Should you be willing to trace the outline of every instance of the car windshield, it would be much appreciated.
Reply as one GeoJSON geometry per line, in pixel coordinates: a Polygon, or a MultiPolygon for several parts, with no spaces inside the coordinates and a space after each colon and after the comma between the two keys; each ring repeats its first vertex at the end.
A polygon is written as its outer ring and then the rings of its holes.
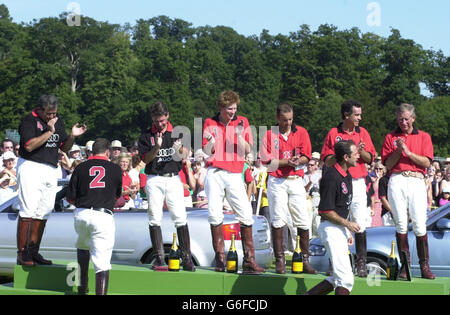
{"type": "Polygon", "coordinates": [[[432,225],[433,224],[439,219],[443,216],[446,215],[447,212],[450,211],[450,203],[449,203],[445,205],[433,211],[432,211],[428,214],[427,225],[428,226],[432,225]]]}

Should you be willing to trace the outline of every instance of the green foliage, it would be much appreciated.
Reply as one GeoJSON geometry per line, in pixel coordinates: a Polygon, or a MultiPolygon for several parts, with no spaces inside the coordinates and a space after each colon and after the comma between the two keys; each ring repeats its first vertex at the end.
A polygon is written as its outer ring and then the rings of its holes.
{"type": "Polygon", "coordinates": [[[239,113],[245,115],[253,126],[276,126],[275,108],[279,102],[291,102],[295,111],[294,121],[308,130],[314,151],[320,151],[326,132],[341,121],[340,104],[347,98],[358,99],[363,105],[363,126],[368,129],[378,152],[387,133],[395,127],[395,107],[402,102],[414,103],[417,108],[417,125],[432,135],[436,155],[445,156],[450,155],[450,145],[448,139],[450,101],[449,90],[450,58],[440,51],[424,50],[412,40],[403,38],[398,30],[392,29],[389,37],[385,38],[353,28],[348,30],[339,30],[333,25],[323,24],[314,31],[305,25],[287,35],[271,35],[266,29],[258,36],[245,37],[229,27],[192,26],[189,22],[164,16],[138,20],[134,26],[110,24],[82,16],[80,26],[68,26],[66,21],[67,13],[25,24],[13,23],[6,6],[0,4],[0,123],[3,129],[16,129],[22,116],[34,108],[36,100],[44,93],[54,93],[60,100],[59,112],[68,129],[77,122],[87,123],[88,131],[78,142],[82,144],[99,136],[121,140],[125,145],[138,138],[139,134],[151,125],[147,108],[158,99],[169,106],[171,124],[186,126],[193,131],[195,117],[204,119],[217,113],[216,98],[223,89],[234,89],[240,96],[239,113]],[[420,95],[419,82],[425,84],[435,97],[428,99],[420,95]]]}

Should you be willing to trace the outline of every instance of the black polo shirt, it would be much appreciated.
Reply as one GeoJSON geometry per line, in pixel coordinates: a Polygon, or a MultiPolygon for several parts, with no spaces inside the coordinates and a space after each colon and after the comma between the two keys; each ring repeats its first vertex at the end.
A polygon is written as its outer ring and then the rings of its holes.
{"type": "Polygon", "coordinates": [[[68,138],[63,121],[60,117],[55,124],[55,133],[51,136],[49,138],[46,143],[31,152],[29,152],[24,148],[32,138],[39,137],[50,129],[46,123],[40,119],[35,109],[31,114],[26,115],[22,120],[19,126],[20,142],[19,154],[22,158],[36,162],[57,166],[58,162],[58,150],[68,138]]]}
{"type": "MultiPolygon", "coordinates": [[[[170,173],[179,173],[182,166],[181,160],[179,161],[174,160],[175,150],[173,148],[174,142],[179,138],[172,138],[173,127],[169,121],[167,129],[162,136],[163,139],[162,144],[155,158],[145,166],[145,173],[148,175],[154,175],[170,173]]],[[[149,130],[140,136],[138,143],[138,149],[142,160],[145,160],[146,153],[149,152],[156,146],[158,130],[154,126],[149,130]]]]}
{"type": "Polygon", "coordinates": [[[347,219],[349,212],[352,199],[352,177],[349,172],[345,172],[337,162],[333,167],[329,168],[320,181],[320,201],[318,209],[319,213],[324,213],[334,211],[340,216],[345,219],[347,219]]]}
{"type": "Polygon", "coordinates": [[[86,161],[77,166],[72,174],[68,188],[67,199],[75,202],[76,208],[100,208],[113,209],[117,198],[121,197],[122,189],[122,170],[118,165],[111,162],[105,157],[99,156],[92,156],[86,161]]]}

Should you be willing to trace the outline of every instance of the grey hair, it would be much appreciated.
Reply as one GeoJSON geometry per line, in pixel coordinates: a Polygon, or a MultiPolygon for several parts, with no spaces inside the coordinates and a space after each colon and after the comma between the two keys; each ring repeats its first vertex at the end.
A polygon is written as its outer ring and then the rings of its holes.
{"type": "Polygon", "coordinates": [[[406,103],[403,103],[399,105],[397,109],[397,114],[399,114],[407,111],[408,112],[410,113],[412,118],[416,118],[415,109],[414,105],[406,103]]]}

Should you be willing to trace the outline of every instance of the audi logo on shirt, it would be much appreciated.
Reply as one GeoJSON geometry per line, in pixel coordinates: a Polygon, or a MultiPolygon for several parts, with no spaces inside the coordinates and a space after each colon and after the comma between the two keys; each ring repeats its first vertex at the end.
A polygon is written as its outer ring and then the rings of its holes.
{"type": "Polygon", "coordinates": [[[46,146],[46,147],[50,148],[55,147],[56,148],[60,138],[59,134],[52,134],[47,141],[46,146]]]}
{"type": "Polygon", "coordinates": [[[156,157],[158,158],[157,162],[166,162],[171,161],[173,160],[173,156],[175,153],[175,149],[173,148],[165,148],[159,150],[157,155],[156,157]]]}

